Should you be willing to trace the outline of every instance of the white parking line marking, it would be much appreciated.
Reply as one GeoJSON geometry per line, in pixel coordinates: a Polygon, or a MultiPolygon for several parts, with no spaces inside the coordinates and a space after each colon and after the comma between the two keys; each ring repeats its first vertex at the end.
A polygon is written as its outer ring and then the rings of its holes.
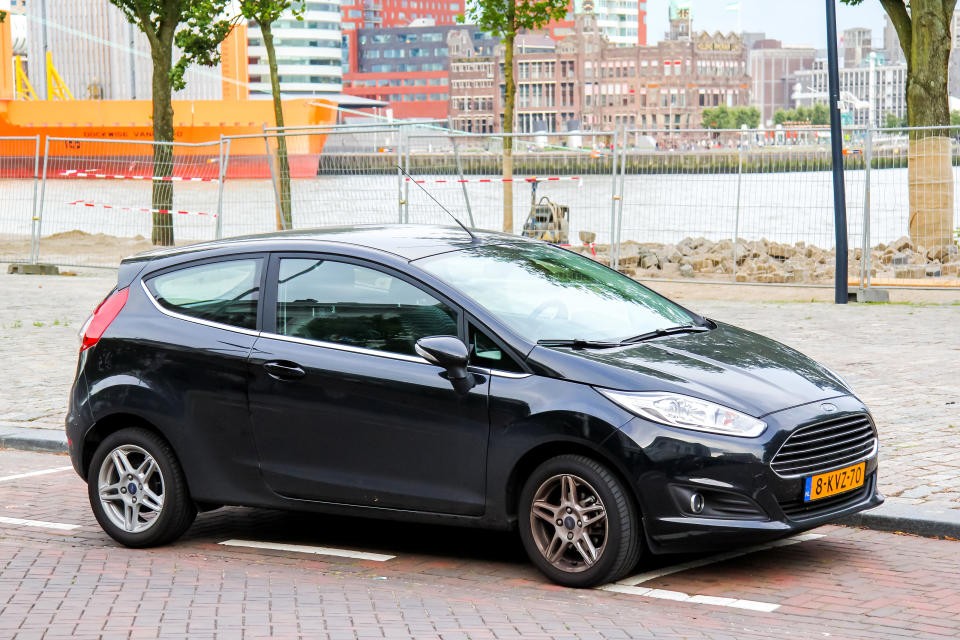
{"type": "Polygon", "coordinates": [[[74,468],[71,466],[61,467],[18,474],[2,477],[0,477],[0,482],[12,481],[18,479],[50,474],[70,470],[74,468]]]}
{"type": "Polygon", "coordinates": [[[748,547],[734,551],[715,555],[705,558],[663,568],[625,578],[615,584],[634,587],[645,582],[676,573],[724,561],[753,553],[796,544],[807,541],[823,538],[826,534],[818,534],[808,533],[760,545],[748,547]]]}
{"type": "Polygon", "coordinates": [[[220,545],[283,551],[342,557],[383,562],[393,559],[397,556],[374,553],[324,547],[290,544],[264,542],[235,539],[219,542],[220,545]]]}
{"type": "Polygon", "coordinates": [[[6,524],[16,526],[24,526],[35,527],[67,531],[80,528],[80,525],[67,524],[63,523],[30,520],[6,517],[0,516],[0,524],[6,524]]]}
{"type": "Polygon", "coordinates": [[[682,602],[686,602],[743,609],[753,611],[769,613],[778,609],[780,605],[772,603],[705,595],[690,595],[682,592],[658,589],[653,589],[615,584],[599,587],[599,589],[612,592],[682,602]]]}

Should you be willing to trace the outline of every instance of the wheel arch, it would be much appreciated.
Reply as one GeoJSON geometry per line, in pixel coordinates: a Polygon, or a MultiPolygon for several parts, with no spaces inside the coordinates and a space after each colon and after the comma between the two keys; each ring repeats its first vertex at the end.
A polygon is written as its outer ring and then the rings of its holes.
{"type": "Polygon", "coordinates": [[[117,412],[103,417],[93,424],[85,434],[83,440],[81,460],[81,470],[83,477],[87,477],[94,454],[101,443],[110,435],[125,428],[136,427],[142,428],[153,433],[165,441],[177,455],[176,449],[163,432],[149,421],[138,415],[130,413],[117,412]]]}
{"type": "Polygon", "coordinates": [[[554,440],[538,444],[524,453],[516,462],[509,473],[504,491],[504,507],[508,518],[517,518],[519,497],[524,483],[537,466],[549,459],[561,455],[582,455],[607,466],[610,470],[625,487],[635,508],[642,515],[642,504],[636,487],[630,480],[626,470],[601,448],[594,443],[577,440],[554,440]]]}

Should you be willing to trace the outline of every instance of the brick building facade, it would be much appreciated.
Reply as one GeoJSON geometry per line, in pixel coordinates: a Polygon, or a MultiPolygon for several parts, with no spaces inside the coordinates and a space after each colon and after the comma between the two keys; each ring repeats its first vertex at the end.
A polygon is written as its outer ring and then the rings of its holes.
{"type": "MultiPolygon", "coordinates": [[[[732,34],[690,33],[688,20],[672,25],[670,37],[652,46],[616,47],[598,32],[594,15],[577,15],[575,32],[551,47],[530,51],[519,48],[514,57],[516,92],[514,131],[523,133],[576,131],[609,131],[621,125],[651,131],[699,128],[703,109],[720,105],[749,106],[750,80],[746,70],[746,51],[739,36],[732,34]]],[[[451,59],[449,115],[455,128],[475,132],[502,131],[503,92],[503,45],[494,48],[494,55],[451,59]]]]}

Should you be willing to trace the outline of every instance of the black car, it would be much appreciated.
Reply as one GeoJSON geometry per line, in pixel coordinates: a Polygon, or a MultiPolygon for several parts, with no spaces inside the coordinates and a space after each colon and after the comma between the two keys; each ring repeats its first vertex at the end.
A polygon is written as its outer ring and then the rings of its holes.
{"type": "Polygon", "coordinates": [[[783,537],[882,503],[876,488],[878,438],[870,412],[838,375],[781,343],[696,314],[589,258],[543,242],[450,226],[364,226],[271,234],[151,252],[122,261],[116,287],[86,323],[66,426],[74,469],[88,482],[91,507],[104,530],[123,545],[142,547],[173,541],[190,526],[198,512],[231,504],[509,529],[516,526],[532,560],[548,577],[564,585],[587,586],[619,579],[635,566],[643,548],[655,554],[704,550],[783,537]]]}

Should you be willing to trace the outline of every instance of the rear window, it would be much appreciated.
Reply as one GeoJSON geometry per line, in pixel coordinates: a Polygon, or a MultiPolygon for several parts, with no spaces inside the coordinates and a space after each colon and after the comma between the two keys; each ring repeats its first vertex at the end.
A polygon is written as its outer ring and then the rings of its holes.
{"type": "Polygon", "coordinates": [[[144,283],[159,304],[170,311],[204,320],[250,329],[256,329],[262,263],[262,258],[223,261],[187,267],[151,278],[144,283]]]}

